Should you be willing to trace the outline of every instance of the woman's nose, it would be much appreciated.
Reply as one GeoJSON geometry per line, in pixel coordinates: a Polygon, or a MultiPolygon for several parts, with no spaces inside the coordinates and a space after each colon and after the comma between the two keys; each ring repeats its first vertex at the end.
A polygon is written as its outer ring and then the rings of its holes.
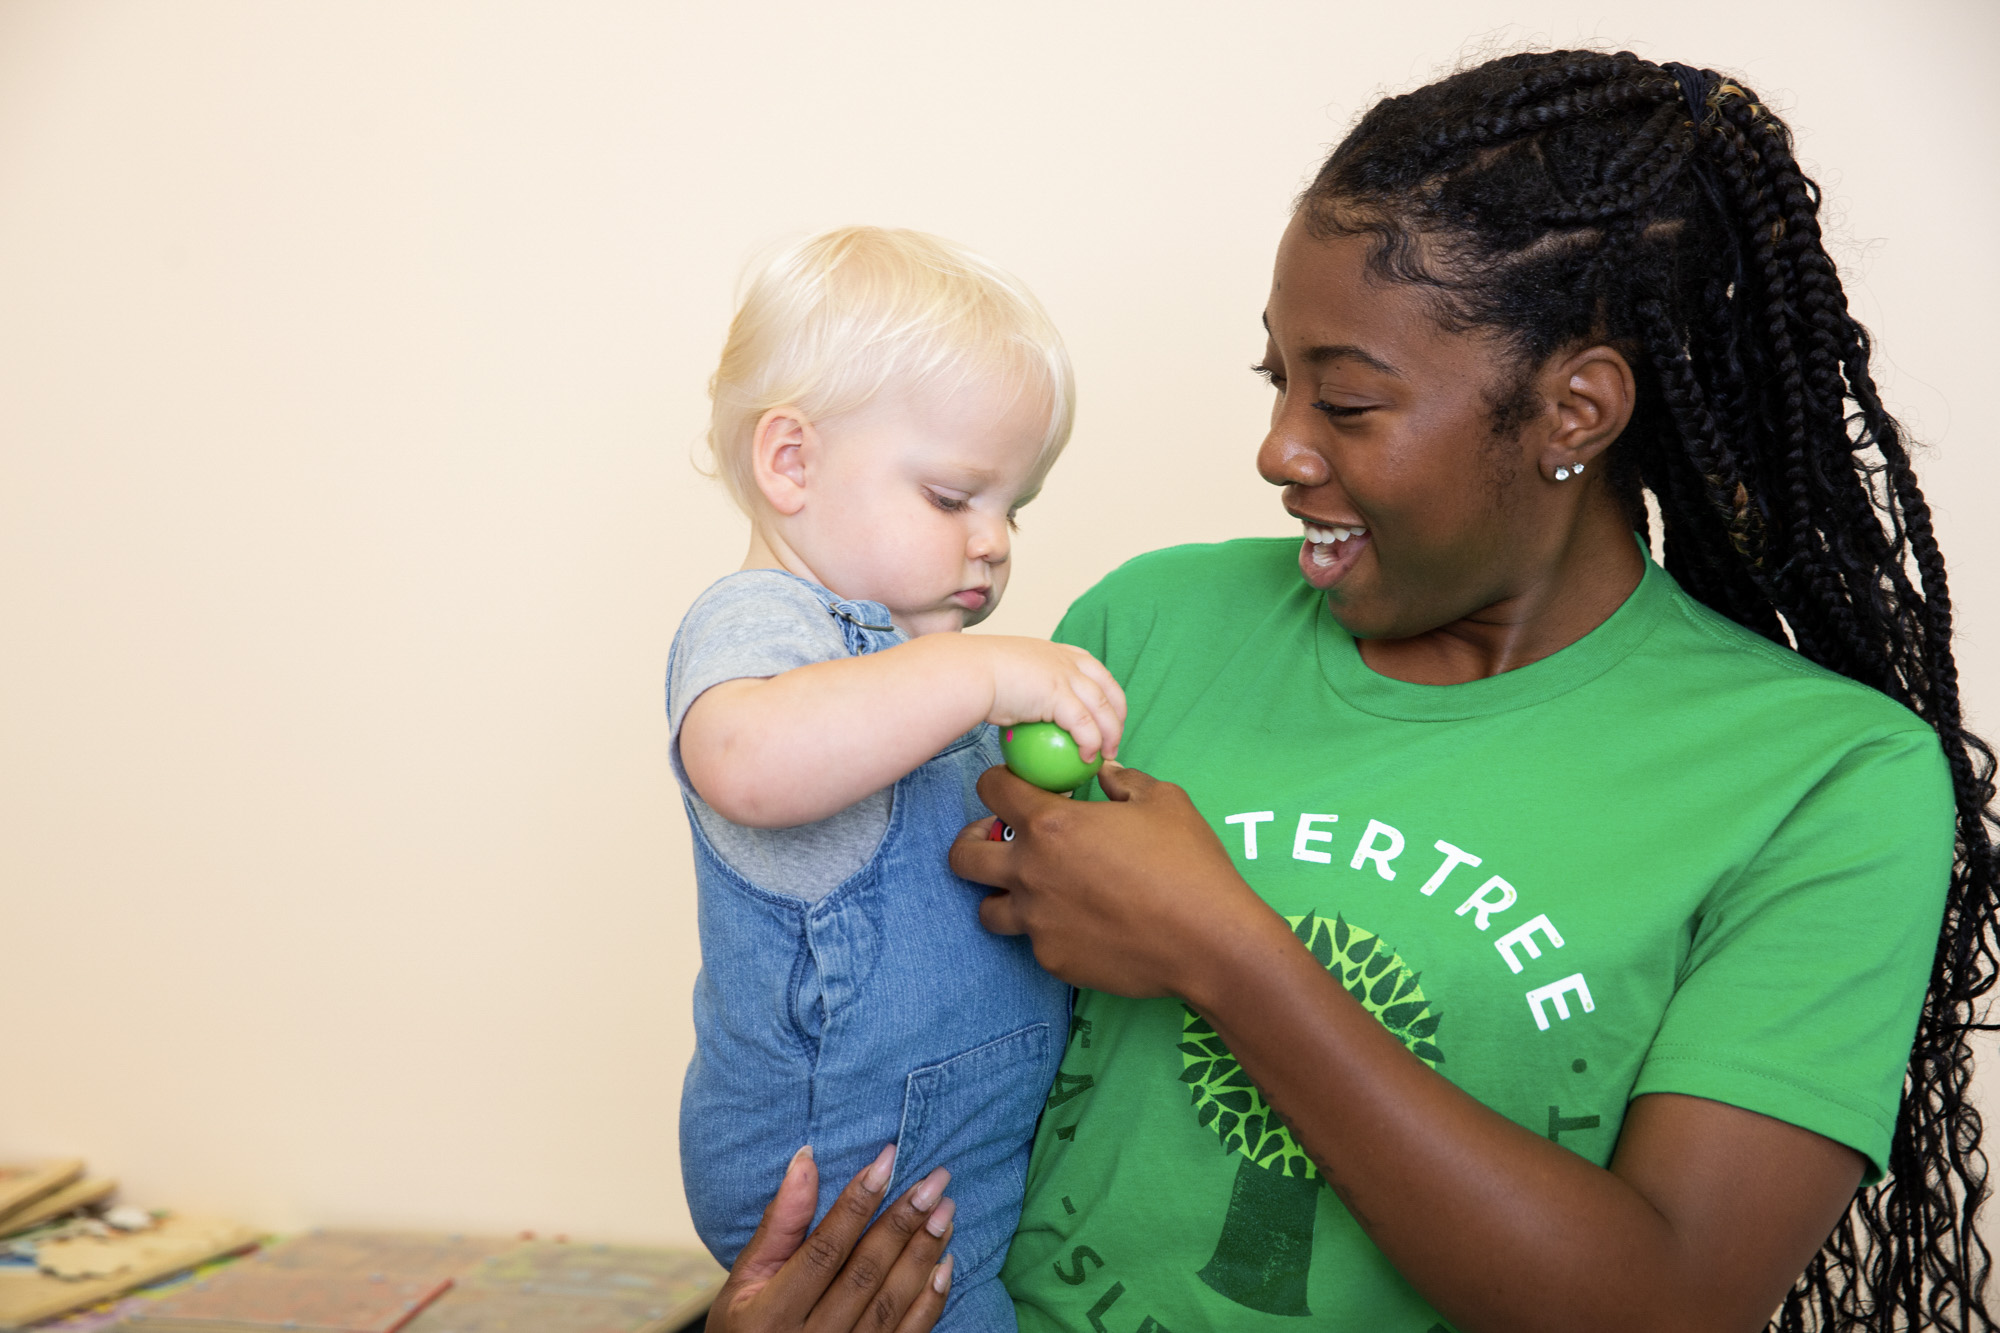
{"type": "Polygon", "coordinates": [[[1322,486],[1330,479],[1331,471],[1323,457],[1303,441],[1290,429],[1287,418],[1281,413],[1275,419],[1258,452],[1257,465],[1260,475],[1271,484],[1282,486],[1296,485],[1310,487],[1322,486]]]}

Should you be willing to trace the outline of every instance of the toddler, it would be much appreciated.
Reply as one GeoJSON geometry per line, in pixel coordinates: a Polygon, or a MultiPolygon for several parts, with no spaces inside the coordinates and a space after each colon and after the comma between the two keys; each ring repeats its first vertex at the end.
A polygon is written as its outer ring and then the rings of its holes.
{"type": "Polygon", "coordinates": [[[953,1286],[941,1329],[1013,1330],[1014,1311],[996,1276],[1017,1222],[1032,1132],[1067,1039],[1069,989],[1036,965],[1027,939],[991,936],[978,925],[980,890],[950,873],[947,849],[964,824],[986,815],[973,783],[999,756],[993,725],[1050,719],[1072,732],[1085,756],[1115,754],[1126,710],[1120,687],[1087,652],[1042,640],[957,633],[989,615],[1006,588],[1014,514],[1035,495],[1070,432],[1073,386],[1066,351],[1039,303],[1014,279],[944,240],[914,232],[855,227],[812,238],[779,255],[750,281],[713,380],[710,440],[722,478],[752,522],[746,562],[697,598],[676,634],[667,678],[673,760],[693,829],[703,964],[694,992],[697,1043],[681,1102],[681,1159],[692,1216],[708,1248],[727,1265],[748,1240],[796,1148],[810,1143],[820,1168],[820,1210],[890,1142],[897,1148],[885,1200],[942,1164],[951,1170],[953,1286]]]}

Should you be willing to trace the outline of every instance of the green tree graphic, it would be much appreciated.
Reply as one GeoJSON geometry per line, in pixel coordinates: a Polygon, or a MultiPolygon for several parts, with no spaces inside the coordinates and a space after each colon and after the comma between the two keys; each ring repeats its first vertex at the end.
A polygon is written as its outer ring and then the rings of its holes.
{"type": "MultiPolygon", "coordinates": [[[[1190,1009],[1183,1026],[1181,1081],[1189,1085],[1198,1122],[1216,1132],[1224,1151],[1242,1156],[1215,1253],[1198,1275],[1207,1286],[1240,1305],[1276,1315],[1310,1315],[1306,1301],[1320,1174],[1207,1021],[1190,1009]]],[[[1422,994],[1418,974],[1407,968],[1386,941],[1337,917],[1330,922],[1310,913],[1285,919],[1318,961],[1342,981],[1352,995],[1418,1057],[1434,1068],[1445,1060],[1434,1039],[1442,1017],[1422,994]]]]}

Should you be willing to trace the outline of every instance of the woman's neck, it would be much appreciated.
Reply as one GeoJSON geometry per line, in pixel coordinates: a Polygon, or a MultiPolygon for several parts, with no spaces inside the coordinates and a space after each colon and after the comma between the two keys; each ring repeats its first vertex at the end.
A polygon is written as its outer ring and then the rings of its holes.
{"type": "Polygon", "coordinates": [[[1450,685],[1490,677],[1534,663],[1577,642],[1607,620],[1635,590],[1644,574],[1646,560],[1622,516],[1605,505],[1527,579],[1521,590],[1466,616],[1406,639],[1362,639],[1358,645],[1363,662],[1376,673],[1413,684],[1450,685]]]}

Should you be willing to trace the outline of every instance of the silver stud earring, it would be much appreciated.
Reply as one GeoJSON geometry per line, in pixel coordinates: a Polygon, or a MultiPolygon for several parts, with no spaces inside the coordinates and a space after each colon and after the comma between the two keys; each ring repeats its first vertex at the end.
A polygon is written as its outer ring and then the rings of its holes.
{"type": "Polygon", "coordinates": [[[1567,467],[1558,467],[1553,475],[1557,481],[1565,481],[1569,479],[1570,471],[1567,467]]]}
{"type": "Polygon", "coordinates": [[[1579,462],[1570,467],[1573,475],[1579,475],[1585,470],[1585,463],[1579,462]]]}

